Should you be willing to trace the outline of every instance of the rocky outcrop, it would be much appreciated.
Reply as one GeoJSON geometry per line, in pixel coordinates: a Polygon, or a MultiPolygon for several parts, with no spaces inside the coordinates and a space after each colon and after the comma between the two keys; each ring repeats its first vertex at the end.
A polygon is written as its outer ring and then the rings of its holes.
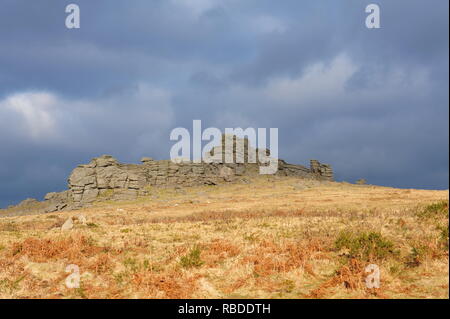
{"type": "Polygon", "coordinates": [[[316,160],[311,160],[310,163],[310,171],[314,174],[324,177],[326,179],[332,180],[333,178],[333,172],[331,166],[327,164],[323,164],[319,162],[316,160]]]}
{"type": "MultiPolygon", "coordinates": [[[[222,145],[213,148],[207,155],[211,156],[207,162],[195,163],[185,159],[180,159],[176,161],[166,160],[154,160],[148,156],[141,159],[142,164],[122,164],[110,155],[105,155],[92,159],[90,163],[80,165],[73,170],[68,179],[68,190],[62,192],[46,194],[44,203],[33,200],[28,200],[22,203],[22,207],[37,206],[44,212],[50,212],[74,209],[87,206],[98,200],[133,200],[142,195],[148,195],[152,187],[210,185],[239,180],[247,176],[255,176],[259,174],[259,167],[263,165],[261,156],[266,159],[271,155],[269,150],[259,151],[251,148],[247,139],[232,138],[233,148],[225,149],[225,136],[222,137],[222,145]],[[231,163],[225,163],[231,159],[231,163]]],[[[309,168],[299,165],[290,164],[278,159],[278,167],[277,176],[293,176],[304,178],[322,180],[333,180],[333,173],[330,165],[320,163],[316,160],[311,160],[309,168]]]]}
{"type": "MultiPolygon", "coordinates": [[[[139,196],[148,194],[150,186],[158,187],[167,186],[174,186],[213,185],[224,182],[230,182],[242,176],[255,176],[259,174],[259,166],[262,165],[259,156],[270,156],[270,150],[259,151],[251,148],[247,139],[232,137],[233,148],[225,149],[225,136],[222,136],[222,145],[213,148],[209,153],[210,157],[207,162],[195,163],[185,159],[180,159],[176,161],[164,160],[156,161],[149,157],[141,158],[142,165],[130,164],[122,164],[109,155],[104,155],[98,158],[94,158],[89,164],[81,165],[74,169],[68,180],[72,201],[72,206],[80,207],[90,204],[99,198],[118,200],[133,200],[139,196]],[[225,163],[231,159],[232,163],[225,163]]],[[[316,160],[311,160],[310,169],[300,165],[289,164],[279,159],[277,176],[294,176],[313,179],[332,180],[333,174],[330,165],[322,164],[316,160]]]]}
{"type": "Polygon", "coordinates": [[[54,192],[46,194],[44,198],[46,205],[47,203],[47,209],[46,207],[47,212],[57,211],[65,209],[68,205],[70,201],[71,196],[71,192],[69,191],[65,191],[61,192],[54,192]]]}
{"type": "Polygon", "coordinates": [[[114,194],[114,199],[120,199],[125,200],[130,199],[134,199],[141,193],[143,189],[148,183],[148,170],[144,165],[122,164],[118,163],[112,156],[106,155],[94,159],[88,164],[79,166],[73,170],[68,180],[68,185],[71,193],[72,205],[76,207],[91,203],[96,200],[99,196],[107,194],[109,190],[117,190],[114,194]]]}

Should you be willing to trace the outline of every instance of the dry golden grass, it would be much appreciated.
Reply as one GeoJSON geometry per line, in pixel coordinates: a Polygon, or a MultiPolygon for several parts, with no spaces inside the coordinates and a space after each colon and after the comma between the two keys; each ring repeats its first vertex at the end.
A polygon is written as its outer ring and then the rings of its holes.
{"type": "Polygon", "coordinates": [[[188,188],[182,191],[171,189],[152,189],[152,195],[129,203],[98,203],[94,207],[80,211],[0,218],[0,298],[448,298],[448,201],[445,214],[421,213],[428,205],[448,200],[448,191],[434,191],[392,188],[329,182],[304,181],[293,178],[260,177],[247,184],[232,184],[188,188]],[[370,263],[378,264],[381,274],[381,288],[367,288],[365,268],[370,263]],[[81,279],[79,288],[66,288],[65,281],[68,275],[65,270],[72,263],[80,268],[81,279]],[[61,233],[60,228],[65,219],[78,214],[86,215],[88,225],[77,224],[71,231],[61,233]],[[336,240],[349,230],[357,239],[349,249],[337,249],[336,240]],[[381,252],[373,245],[382,245],[383,241],[393,244],[381,252]],[[370,248],[370,257],[351,251],[370,248]],[[374,234],[374,241],[364,242],[365,234],[374,234]]]}

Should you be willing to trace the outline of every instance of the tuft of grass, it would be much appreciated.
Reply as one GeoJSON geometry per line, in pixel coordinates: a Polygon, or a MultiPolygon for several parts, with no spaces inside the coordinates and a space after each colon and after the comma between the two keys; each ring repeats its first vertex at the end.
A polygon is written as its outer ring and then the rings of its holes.
{"type": "Polygon", "coordinates": [[[397,253],[394,249],[394,244],[389,240],[385,238],[378,232],[364,232],[356,233],[348,231],[344,231],[339,234],[335,242],[335,248],[338,250],[346,249],[351,257],[367,261],[374,260],[383,260],[390,256],[396,255],[397,253]]]}
{"type": "Polygon", "coordinates": [[[129,276],[129,273],[127,272],[120,272],[118,273],[114,273],[113,275],[114,281],[115,279],[116,284],[120,285],[124,285],[129,276]]]}
{"type": "Polygon", "coordinates": [[[256,242],[258,239],[258,235],[254,233],[250,233],[252,234],[246,234],[242,237],[246,240],[252,242],[256,242]]]}
{"type": "Polygon", "coordinates": [[[136,272],[138,271],[140,267],[139,263],[136,259],[132,258],[126,258],[123,262],[124,266],[132,272],[136,272]]]}
{"type": "Polygon", "coordinates": [[[1,224],[0,225],[0,231],[16,232],[20,230],[19,229],[17,225],[14,221],[12,221],[7,223],[1,224]]]}
{"type": "Polygon", "coordinates": [[[441,246],[444,250],[448,250],[449,248],[449,229],[448,225],[441,225],[436,228],[440,231],[439,236],[439,242],[441,246]]]}
{"type": "Polygon", "coordinates": [[[163,268],[161,265],[153,263],[148,260],[144,260],[143,263],[143,268],[146,270],[153,272],[160,272],[164,269],[163,268]]]}
{"type": "Polygon", "coordinates": [[[80,287],[75,289],[76,295],[83,299],[87,299],[86,293],[86,289],[84,288],[80,285],[80,287]]]}
{"type": "Polygon", "coordinates": [[[406,261],[405,264],[409,267],[417,267],[421,265],[426,258],[429,253],[429,251],[428,247],[424,246],[419,246],[415,247],[412,247],[411,253],[406,257],[406,261]]]}
{"type": "Polygon", "coordinates": [[[180,263],[181,267],[186,268],[200,267],[204,262],[201,259],[201,251],[199,247],[195,245],[190,251],[187,255],[181,257],[180,259],[180,263]]]}
{"type": "Polygon", "coordinates": [[[106,201],[110,199],[114,196],[114,191],[113,189],[110,189],[106,190],[100,194],[98,196],[96,202],[106,201]]]}
{"type": "Polygon", "coordinates": [[[0,280],[0,292],[3,291],[13,292],[13,291],[18,289],[19,287],[20,282],[26,277],[24,276],[22,276],[17,279],[13,280],[7,278],[5,279],[0,280]]]}
{"type": "Polygon", "coordinates": [[[295,282],[292,280],[287,279],[282,282],[282,292],[289,293],[293,292],[296,286],[295,287],[295,282]]]}
{"type": "Polygon", "coordinates": [[[401,274],[401,273],[403,269],[402,265],[398,263],[396,263],[394,264],[389,267],[389,271],[391,275],[397,276],[397,275],[401,274]]]}
{"type": "Polygon", "coordinates": [[[417,217],[424,219],[438,218],[442,218],[443,217],[448,218],[449,214],[448,205],[448,201],[440,201],[435,203],[434,203],[427,206],[423,209],[421,210],[417,213],[417,217]]]}

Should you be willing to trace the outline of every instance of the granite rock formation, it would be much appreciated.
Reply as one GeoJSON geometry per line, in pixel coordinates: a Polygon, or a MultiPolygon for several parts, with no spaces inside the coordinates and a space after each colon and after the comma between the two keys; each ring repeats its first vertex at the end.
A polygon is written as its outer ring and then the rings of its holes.
{"type": "MultiPolygon", "coordinates": [[[[216,160],[198,163],[180,159],[175,161],[167,160],[154,160],[148,156],[141,159],[142,164],[122,164],[110,155],[105,155],[92,159],[90,163],[80,165],[73,170],[68,179],[68,190],[57,193],[50,193],[45,196],[45,202],[40,202],[40,208],[46,212],[75,209],[87,206],[98,200],[132,200],[143,195],[150,195],[151,187],[178,187],[200,185],[214,185],[227,182],[238,181],[246,176],[255,176],[259,174],[259,165],[265,165],[260,162],[259,156],[270,157],[270,150],[259,151],[250,147],[247,139],[240,139],[233,137],[233,150],[226,150],[224,146],[225,136],[222,137],[222,145],[213,148],[207,155],[212,156],[216,155],[216,160]],[[231,163],[225,163],[227,157],[233,159],[231,163]]],[[[302,178],[333,181],[333,173],[330,165],[320,163],[316,160],[311,160],[309,168],[299,165],[290,164],[278,159],[278,170],[275,175],[280,176],[294,176],[302,178]]],[[[33,200],[29,200],[23,205],[27,205],[33,200]]]]}

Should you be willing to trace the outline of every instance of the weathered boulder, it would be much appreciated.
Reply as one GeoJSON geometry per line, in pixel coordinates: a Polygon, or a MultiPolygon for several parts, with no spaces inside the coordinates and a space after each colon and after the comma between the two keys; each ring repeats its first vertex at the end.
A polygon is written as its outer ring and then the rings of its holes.
{"type": "Polygon", "coordinates": [[[96,180],[95,176],[97,171],[93,168],[83,166],[79,166],[73,170],[72,173],[69,178],[69,185],[77,187],[75,186],[83,187],[87,185],[91,185],[96,188],[96,180]]]}
{"type": "Polygon", "coordinates": [[[234,176],[234,172],[233,169],[230,168],[225,166],[222,166],[219,171],[219,176],[223,178],[226,181],[231,181],[232,177],[234,176]]]}
{"type": "Polygon", "coordinates": [[[101,157],[94,159],[97,166],[98,167],[106,167],[116,165],[118,164],[117,160],[110,155],[102,155],[101,157]]]}
{"type": "Polygon", "coordinates": [[[83,225],[86,225],[87,224],[87,220],[85,216],[81,214],[77,215],[72,217],[73,221],[77,221],[79,223],[83,225]]]}
{"type": "Polygon", "coordinates": [[[64,223],[61,227],[61,231],[68,231],[72,229],[74,225],[74,221],[73,220],[70,216],[64,223]]]}
{"type": "Polygon", "coordinates": [[[44,198],[45,202],[47,205],[46,212],[51,212],[63,210],[68,207],[71,201],[71,192],[69,191],[64,191],[62,192],[53,192],[46,194],[44,198]]]}

